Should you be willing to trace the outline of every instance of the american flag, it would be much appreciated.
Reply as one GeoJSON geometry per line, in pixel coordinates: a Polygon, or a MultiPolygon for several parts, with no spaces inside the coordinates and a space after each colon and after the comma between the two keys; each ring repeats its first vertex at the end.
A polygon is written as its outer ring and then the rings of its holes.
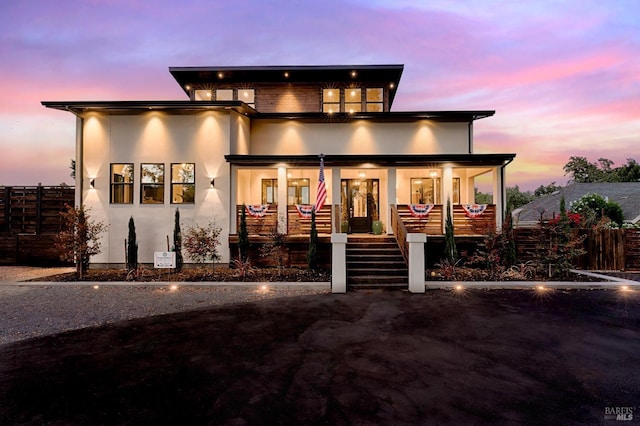
{"type": "Polygon", "coordinates": [[[323,156],[321,153],[320,160],[320,167],[316,201],[314,208],[317,213],[321,208],[322,208],[326,201],[327,195],[324,173],[324,163],[323,156]]]}

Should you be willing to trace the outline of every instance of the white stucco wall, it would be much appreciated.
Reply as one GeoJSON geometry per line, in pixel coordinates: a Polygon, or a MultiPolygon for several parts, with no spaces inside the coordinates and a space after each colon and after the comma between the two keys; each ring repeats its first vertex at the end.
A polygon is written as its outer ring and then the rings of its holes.
{"type": "Polygon", "coordinates": [[[254,155],[295,154],[317,154],[321,151],[326,154],[449,154],[454,153],[465,154],[469,151],[468,130],[468,123],[442,123],[425,120],[413,123],[379,123],[361,120],[350,123],[337,123],[329,121],[325,123],[305,123],[283,120],[254,120],[251,124],[251,142],[250,153],[254,155]]]}
{"type": "Polygon", "coordinates": [[[230,123],[229,112],[208,111],[190,114],[172,115],[154,110],[140,115],[111,115],[90,114],[84,118],[83,139],[84,143],[83,166],[84,191],[83,195],[85,206],[89,207],[93,218],[104,221],[109,227],[103,238],[103,252],[92,259],[93,263],[125,263],[124,242],[127,237],[129,217],[134,218],[139,249],[139,262],[152,263],[154,251],[165,251],[167,247],[166,239],[168,234],[171,242],[176,208],[180,209],[182,229],[195,224],[205,225],[212,220],[222,228],[220,251],[224,255],[223,262],[229,262],[228,253],[229,216],[230,168],[224,157],[230,150],[230,123]],[[195,204],[170,204],[171,163],[195,163],[196,193],[195,204]],[[163,163],[165,167],[165,202],[158,205],[140,204],[140,168],[141,163],[163,163]],[[110,163],[134,163],[134,204],[109,204],[110,190],[110,163]],[[95,178],[95,189],[89,189],[88,180],[95,178]],[[210,180],[215,177],[215,188],[210,189],[210,180]]]}

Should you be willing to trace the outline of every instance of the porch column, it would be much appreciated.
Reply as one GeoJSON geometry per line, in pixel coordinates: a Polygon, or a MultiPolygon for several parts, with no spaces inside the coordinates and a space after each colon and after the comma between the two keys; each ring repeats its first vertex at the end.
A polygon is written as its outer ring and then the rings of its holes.
{"type": "Polygon", "coordinates": [[[495,211],[496,209],[495,217],[496,215],[496,227],[498,231],[502,228],[503,216],[505,208],[506,200],[506,193],[504,183],[504,166],[498,166],[493,169],[493,202],[496,206],[495,211]]]}
{"type": "Polygon", "coordinates": [[[380,220],[384,220],[387,225],[387,234],[394,234],[391,226],[391,204],[397,204],[397,195],[396,191],[397,185],[397,176],[396,171],[398,170],[394,167],[389,167],[387,174],[387,205],[385,209],[385,218],[380,220]]]}
{"type": "Polygon", "coordinates": [[[236,166],[232,164],[230,168],[230,184],[229,199],[230,203],[229,222],[229,234],[233,235],[237,234],[237,223],[238,217],[236,208],[237,204],[237,193],[238,189],[237,185],[237,174],[238,170],[236,166]]]}
{"type": "Polygon", "coordinates": [[[287,171],[285,167],[278,167],[278,177],[277,206],[277,228],[279,233],[284,234],[288,234],[287,192],[288,188],[287,171]]]}
{"type": "Polygon", "coordinates": [[[331,283],[332,293],[345,293],[346,291],[347,280],[346,271],[346,254],[347,234],[339,233],[332,233],[331,237],[332,247],[332,260],[331,283]]]}
{"type": "Polygon", "coordinates": [[[331,219],[332,221],[332,233],[341,230],[341,225],[340,221],[342,217],[341,192],[341,168],[337,167],[331,167],[331,188],[330,197],[333,206],[339,206],[340,212],[339,216],[338,223],[333,223],[335,219],[334,210],[332,209],[331,219]]]}
{"type": "Polygon", "coordinates": [[[453,170],[451,166],[447,166],[442,168],[442,203],[443,207],[442,220],[442,233],[445,233],[446,218],[447,212],[446,213],[447,200],[451,200],[451,211],[450,213],[453,218],[453,170]]]}
{"type": "Polygon", "coordinates": [[[426,240],[426,235],[421,233],[409,233],[407,236],[407,240],[409,247],[408,263],[409,269],[409,291],[412,293],[425,293],[425,252],[424,247],[426,240]]]}

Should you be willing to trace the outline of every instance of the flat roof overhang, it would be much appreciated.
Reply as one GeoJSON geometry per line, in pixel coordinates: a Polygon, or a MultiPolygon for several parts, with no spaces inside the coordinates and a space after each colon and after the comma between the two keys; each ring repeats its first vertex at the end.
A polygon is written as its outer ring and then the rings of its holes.
{"type": "Polygon", "coordinates": [[[376,122],[412,122],[424,120],[429,120],[441,122],[469,122],[495,115],[495,110],[430,111],[415,111],[370,113],[364,112],[350,114],[346,113],[337,113],[331,114],[320,112],[283,113],[260,113],[243,102],[239,101],[188,101],[41,101],[42,105],[48,108],[71,112],[78,116],[91,112],[98,112],[110,114],[132,114],[147,111],[168,111],[176,114],[219,109],[232,110],[249,117],[253,120],[273,120],[324,123],[343,123],[364,120],[376,122]]]}
{"type": "Polygon", "coordinates": [[[48,108],[68,111],[78,116],[91,112],[98,112],[110,114],[120,114],[124,115],[146,111],[166,111],[176,113],[187,113],[196,111],[219,110],[233,110],[239,113],[247,115],[256,114],[256,111],[245,103],[240,101],[189,101],[59,101],[42,101],[41,104],[48,108]]]}
{"type": "Polygon", "coordinates": [[[404,67],[402,64],[389,64],[385,65],[343,65],[305,66],[293,65],[271,66],[231,66],[173,67],[169,67],[169,71],[184,91],[189,94],[187,86],[207,84],[230,84],[235,85],[269,83],[346,83],[371,82],[383,84],[389,89],[389,105],[392,105],[404,67]]]}
{"type": "Polygon", "coordinates": [[[476,120],[493,116],[496,110],[462,110],[460,111],[416,111],[382,112],[334,113],[330,114],[321,112],[293,113],[258,113],[252,118],[259,120],[293,120],[301,122],[321,122],[328,123],[351,122],[360,120],[364,120],[378,122],[412,122],[424,120],[428,120],[442,122],[470,122],[476,120]]]}
{"type": "MultiPolygon", "coordinates": [[[[516,153],[509,154],[462,154],[410,155],[364,155],[360,154],[348,155],[324,155],[324,167],[364,167],[368,168],[383,167],[436,167],[441,166],[464,167],[488,167],[505,166],[515,159],[516,153]]],[[[320,155],[225,155],[225,159],[233,165],[251,167],[276,167],[284,165],[299,167],[318,167],[320,155]]]]}

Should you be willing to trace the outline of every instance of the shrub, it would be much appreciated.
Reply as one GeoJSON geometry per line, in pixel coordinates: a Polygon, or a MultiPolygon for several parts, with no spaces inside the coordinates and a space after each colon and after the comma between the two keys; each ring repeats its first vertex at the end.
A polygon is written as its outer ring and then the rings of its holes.
{"type": "Polygon", "coordinates": [[[173,250],[176,254],[176,272],[180,272],[183,266],[182,243],[182,236],[180,224],[180,216],[179,209],[176,208],[174,220],[173,241],[173,250]]]}
{"type": "Polygon", "coordinates": [[[135,271],[138,267],[138,246],[137,242],[135,226],[133,217],[130,217],[128,227],[127,250],[127,271],[135,271]]]}
{"type": "Polygon", "coordinates": [[[212,221],[207,226],[203,227],[196,225],[188,228],[183,241],[183,245],[190,258],[195,262],[203,265],[210,261],[212,262],[212,268],[215,267],[215,261],[220,259],[220,255],[218,251],[218,247],[220,243],[221,228],[217,226],[212,221]]]}
{"type": "Polygon", "coordinates": [[[607,217],[618,226],[621,226],[624,220],[622,208],[615,202],[608,201],[608,199],[598,194],[588,193],[571,203],[571,212],[580,214],[584,220],[584,226],[591,227],[595,225],[599,222],[603,215],[607,217]]]}
{"type": "Polygon", "coordinates": [[[84,206],[74,207],[65,204],[66,210],[60,213],[63,220],[64,230],[57,234],[55,246],[61,251],[61,260],[75,262],[77,269],[76,274],[78,279],[82,279],[84,271],[85,273],[89,266],[91,257],[101,252],[100,234],[106,229],[106,225],[102,221],[95,222],[90,219],[89,209],[85,209],[84,206]]]}

